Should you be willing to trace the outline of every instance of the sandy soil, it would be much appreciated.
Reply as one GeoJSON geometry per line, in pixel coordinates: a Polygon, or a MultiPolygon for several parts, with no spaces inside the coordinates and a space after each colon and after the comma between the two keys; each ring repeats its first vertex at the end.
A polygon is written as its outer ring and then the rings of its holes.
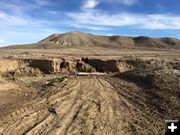
{"type": "MultiPolygon", "coordinates": [[[[59,73],[57,74],[53,74],[37,75],[33,77],[29,76],[24,76],[11,79],[7,76],[0,77],[0,134],[5,135],[75,135],[91,135],[89,134],[99,135],[160,135],[165,133],[164,124],[165,119],[180,119],[180,96],[179,85],[175,86],[168,85],[164,89],[161,82],[157,87],[146,87],[146,83],[139,79],[140,83],[119,77],[119,73],[109,73],[105,75],[73,76],[68,77],[63,73],[59,73]]],[[[171,70],[177,73],[171,74],[172,79],[175,75],[179,80],[179,70],[180,68],[178,64],[180,59],[178,50],[171,51],[165,50],[152,50],[150,51],[144,50],[123,51],[114,50],[110,51],[115,53],[108,56],[109,51],[97,50],[91,53],[85,48],[79,50],[83,52],[78,57],[77,49],[69,48],[74,51],[67,51],[67,47],[59,51],[51,50],[31,50],[26,54],[27,50],[20,50],[16,51],[12,50],[0,50],[1,54],[1,59],[9,58],[14,59],[27,57],[42,58],[45,54],[44,58],[59,58],[67,56],[69,60],[73,56],[78,59],[87,52],[90,55],[85,55],[90,58],[107,59],[127,57],[143,58],[145,60],[155,58],[161,59],[176,60],[177,67],[171,70]],[[72,54],[68,56],[68,52],[72,54]],[[17,58],[13,58],[16,54],[17,58]]],[[[10,69],[2,70],[4,72],[8,72],[12,67],[10,69]]]]}
{"type": "MultiPolygon", "coordinates": [[[[15,133],[18,135],[23,134],[31,135],[38,134],[48,134],[52,135],[59,134],[128,134],[156,134],[160,133],[163,128],[163,115],[146,104],[147,100],[153,98],[145,94],[140,94],[143,90],[135,85],[131,84],[131,86],[125,82],[121,81],[115,82],[117,81],[111,78],[110,82],[116,83],[117,86],[111,85],[108,80],[107,80],[102,77],[86,77],[70,78],[63,81],[63,82],[54,84],[52,88],[48,89],[48,93],[38,93],[43,97],[37,97],[28,103],[29,105],[18,110],[6,116],[1,118],[0,126],[4,128],[3,133],[11,135],[15,133]],[[156,119],[156,122],[153,121],[156,119]]],[[[15,104],[18,106],[19,104],[15,104]]]]}

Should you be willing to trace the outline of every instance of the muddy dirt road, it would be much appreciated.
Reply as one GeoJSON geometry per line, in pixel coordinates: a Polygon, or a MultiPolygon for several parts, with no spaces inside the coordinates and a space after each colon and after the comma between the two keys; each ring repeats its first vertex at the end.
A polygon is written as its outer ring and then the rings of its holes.
{"type": "MultiPolygon", "coordinates": [[[[143,89],[135,85],[135,84],[110,77],[84,76],[82,77],[61,79],[57,81],[52,81],[51,84],[44,85],[41,91],[40,90],[33,100],[27,101],[29,105],[25,106],[17,105],[19,109],[16,109],[7,115],[1,116],[0,127],[0,134],[7,135],[66,135],[80,134],[87,135],[91,134],[100,135],[124,135],[151,134],[155,135],[159,134],[163,134],[165,115],[168,119],[168,113],[163,113],[163,110],[158,110],[159,107],[156,107],[153,103],[153,99],[156,93],[150,92],[144,92],[148,89],[143,89]]],[[[159,103],[162,102],[163,99],[159,99],[159,103]]],[[[179,116],[179,112],[175,112],[176,115],[179,116]]],[[[167,105],[164,109],[168,109],[167,105]]],[[[157,105],[161,105],[157,102],[156,100],[157,105]]]]}

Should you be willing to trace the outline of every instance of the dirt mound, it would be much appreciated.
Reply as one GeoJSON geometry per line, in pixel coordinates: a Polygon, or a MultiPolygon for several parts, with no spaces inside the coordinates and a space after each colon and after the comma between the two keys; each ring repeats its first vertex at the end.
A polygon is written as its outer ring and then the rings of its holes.
{"type": "Polygon", "coordinates": [[[180,70],[180,64],[178,60],[174,60],[168,61],[170,60],[156,59],[146,59],[148,60],[140,59],[128,59],[127,58],[126,63],[132,66],[134,67],[132,68],[138,69],[152,71],[167,70],[171,69],[174,70],[180,70]]]}
{"type": "Polygon", "coordinates": [[[75,59],[70,61],[66,60],[60,63],[60,70],[63,72],[77,71],[82,72],[112,72],[110,73],[117,72],[123,72],[132,68],[132,66],[127,64],[125,61],[117,60],[110,60],[94,59],[87,58],[83,58],[81,59],[75,59]]]}
{"type": "Polygon", "coordinates": [[[84,72],[96,72],[96,69],[88,64],[85,63],[81,61],[82,62],[77,62],[76,67],[77,71],[84,72]]]}
{"type": "Polygon", "coordinates": [[[132,67],[125,62],[126,61],[118,60],[112,60],[92,59],[87,58],[77,59],[69,59],[62,58],[58,59],[24,59],[8,60],[4,60],[0,62],[1,67],[0,69],[2,76],[11,79],[9,80],[13,80],[17,77],[22,76],[36,76],[46,74],[53,74],[64,73],[68,74],[68,73],[73,71],[82,72],[107,72],[105,73],[123,72],[132,68],[132,67]]]}
{"type": "Polygon", "coordinates": [[[9,80],[14,80],[19,77],[31,77],[43,75],[43,71],[42,73],[38,68],[37,68],[26,67],[22,68],[11,71],[5,73],[1,76],[7,78],[9,80]]]}
{"type": "Polygon", "coordinates": [[[19,68],[20,64],[19,65],[19,61],[15,60],[5,59],[1,59],[0,62],[0,74],[7,72],[12,71],[19,68]]]}
{"type": "Polygon", "coordinates": [[[180,71],[180,63],[177,61],[173,61],[154,59],[145,60],[141,59],[133,59],[125,61],[127,64],[132,66],[133,68],[131,71],[130,69],[122,73],[115,75],[115,77],[118,77],[125,80],[133,82],[142,87],[159,89],[163,90],[172,89],[169,91],[174,91],[177,96],[179,92],[178,91],[180,88],[180,86],[178,82],[179,80],[180,74],[179,69],[180,71]]]}
{"type": "Polygon", "coordinates": [[[129,81],[135,83],[141,87],[148,88],[153,88],[155,86],[154,81],[155,83],[154,75],[151,73],[145,72],[147,71],[137,70],[131,70],[118,74],[114,75],[114,77],[119,77],[117,78],[123,79],[127,81],[129,81]]]}
{"type": "Polygon", "coordinates": [[[29,68],[30,67],[37,68],[41,71],[46,74],[58,73],[59,72],[60,60],[56,59],[49,60],[47,59],[26,59],[25,62],[28,63],[29,68]]]}
{"type": "Polygon", "coordinates": [[[90,59],[86,58],[85,60],[84,58],[85,63],[86,63],[95,68],[97,70],[95,71],[102,72],[112,72],[110,73],[119,72],[123,72],[132,68],[132,67],[125,62],[126,61],[116,60],[108,60],[94,59],[90,59]]]}
{"type": "Polygon", "coordinates": [[[175,74],[177,73],[177,71],[168,69],[164,70],[159,70],[155,72],[150,71],[142,69],[134,69],[136,70],[131,70],[118,74],[114,75],[114,77],[119,77],[117,78],[123,79],[127,81],[132,82],[141,87],[146,88],[150,88],[148,89],[154,88],[160,90],[166,90],[176,93],[176,97],[179,93],[180,94],[178,91],[180,88],[180,86],[178,82],[179,74],[175,74]]]}

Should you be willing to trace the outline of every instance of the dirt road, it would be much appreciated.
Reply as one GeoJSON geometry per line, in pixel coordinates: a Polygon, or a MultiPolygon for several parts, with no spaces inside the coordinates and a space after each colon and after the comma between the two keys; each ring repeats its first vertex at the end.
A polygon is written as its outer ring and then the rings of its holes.
{"type": "MultiPolygon", "coordinates": [[[[72,134],[81,135],[88,135],[92,134],[97,135],[138,135],[142,134],[145,135],[150,134],[154,135],[163,134],[164,130],[164,121],[165,117],[169,117],[168,113],[163,113],[163,109],[159,111],[162,99],[157,99],[153,93],[149,94],[148,90],[139,87],[132,83],[123,81],[122,80],[110,77],[84,76],[83,77],[71,78],[55,81],[50,84],[44,85],[42,89],[32,100],[28,101],[28,105],[22,107],[20,106],[11,113],[7,115],[1,116],[0,127],[0,134],[7,135],[74,135],[72,134]]],[[[175,116],[179,116],[179,112],[174,112],[175,116]]]]}

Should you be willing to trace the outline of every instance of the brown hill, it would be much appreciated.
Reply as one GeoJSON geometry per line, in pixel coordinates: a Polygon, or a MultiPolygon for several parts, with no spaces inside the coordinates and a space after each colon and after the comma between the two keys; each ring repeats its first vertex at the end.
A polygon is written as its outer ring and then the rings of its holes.
{"type": "Polygon", "coordinates": [[[119,36],[103,36],[95,35],[79,32],[67,32],[69,33],[59,34],[54,34],[50,36],[39,42],[39,44],[47,44],[51,43],[55,44],[59,46],[134,46],[153,47],[160,47],[175,46],[180,45],[180,40],[173,38],[153,38],[142,36],[137,37],[119,36]]]}
{"type": "Polygon", "coordinates": [[[179,45],[180,45],[180,40],[174,38],[170,38],[166,37],[167,38],[159,38],[159,42],[160,41],[165,44],[168,45],[174,46],[179,45]]]}
{"type": "Polygon", "coordinates": [[[163,47],[166,45],[164,43],[157,39],[143,36],[141,36],[133,38],[135,45],[137,46],[152,47],[163,47]]]}
{"type": "Polygon", "coordinates": [[[118,36],[110,36],[109,38],[110,42],[114,42],[112,43],[119,45],[123,45],[134,46],[134,44],[135,46],[134,41],[132,37],[118,36]]]}
{"type": "Polygon", "coordinates": [[[55,44],[59,46],[84,46],[88,47],[97,46],[103,46],[114,45],[118,45],[118,44],[114,42],[110,42],[110,41],[109,37],[105,36],[99,36],[85,33],[77,32],[67,32],[69,33],[59,34],[55,34],[51,35],[38,43],[41,44],[47,44],[51,43],[55,44]]]}
{"type": "Polygon", "coordinates": [[[102,36],[85,33],[79,32],[66,32],[68,33],[60,34],[54,34],[42,40],[35,44],[19,46],[11,46],[7,48],[57,48],[62,46],[66,46],[83,47],[81,46],[90,47],[94,47],[92,46],[99,47],[116,47],[120,46],[131,47],[135,46],[136,47],[159,47],[157,48],[166,47],[170,47],[175,46],[179,47],[180,45],[180,40],[173,38],[154,38],[142,36],[137,37],[119,36],[102,36]]]}

